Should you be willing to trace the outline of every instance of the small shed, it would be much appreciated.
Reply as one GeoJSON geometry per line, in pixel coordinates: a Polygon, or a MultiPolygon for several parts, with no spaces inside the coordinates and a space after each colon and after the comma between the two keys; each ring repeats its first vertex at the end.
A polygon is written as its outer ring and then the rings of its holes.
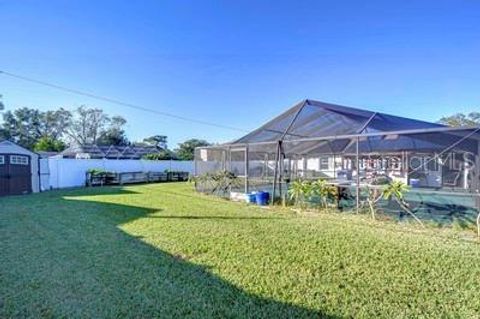
{"type": "Polygon", "coordinates": [[[10,141],[0,141],[0,196],[26,194],[40,191],[39,157],[36,153],[30,151],[10,141]]]}

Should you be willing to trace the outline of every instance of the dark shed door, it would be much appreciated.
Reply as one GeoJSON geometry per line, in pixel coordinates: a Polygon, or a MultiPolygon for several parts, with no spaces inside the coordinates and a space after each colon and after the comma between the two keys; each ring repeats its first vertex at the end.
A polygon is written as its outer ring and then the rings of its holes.
{"type": "Polygon", "coordinates": [[[19,154],[0,154],[0,195],[16,195],[30,193],[32,192],[31,160],[30,156],[19,154]]]}
{"type": "Polygon", "coordinates": [[[6,161],[8,156],[4,154],[0,154],[0,196],[9,194],[8,169],[8,165],[7,167],[6,161]]]}

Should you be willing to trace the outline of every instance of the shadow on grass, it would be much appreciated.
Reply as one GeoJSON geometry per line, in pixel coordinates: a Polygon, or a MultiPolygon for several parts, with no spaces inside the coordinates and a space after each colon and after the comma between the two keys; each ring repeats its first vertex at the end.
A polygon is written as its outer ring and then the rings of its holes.
{"type": "MultiPolygon", "coordinates": [[[[478,212],[476,209],[468,205],[463,205],[445,200],[443,202],[437,203],[426,200],[409,199],[408,202],[412,210],[418,218],[425,222],[435,223],[440,226],[449,226],[456,224],[465,228],[471,227],[475,225],[478,212]]],[[[395,201],[383,202],[382,207],[384,214],[397,218],[399,220],[411,220],[411,216],[401,208],[395,201]]]]}
{"type": "MultiPolygon", "coordinates": [[[[102,189],[65,191],[5,199],[0,214],[0,237],[2,244],[2,257],[0,261],[0,317],[102,317],[223,318],[227,317],[254,318],[335,318],[320,312],[252,294],[211,273],[206,267],[188,262],[188,257],[172,255],[142,241],[142,234],[128,234],[120,229],[120,225],[145,217],[162,210],[96,201],[95,196],[126,195],[135,196],[135,192],[127,191],[120,188],[106,188],[102,189]],[[86,199],[81,195],[90,195],[86,199]]],[[[150,216],[157,218],[199,218],[195,216],[150,216]]],[[[222,216],[208,217],[229,219],[222,216]]]]}
{"type": "Polygon", "coordinates": [[[171,215],[160,215],[156,216],[148,216],[148,218],[163,219],[191,219],[206,220],[210,219],[215,220],[266,220],[281,219],[283,218],[273,217],[251,217],[247,216],[243,217],[217,216],[193,216],[187,215],[189,216],[171,215]]]}
{"type": "Polygon", "coordinates": [[[226,203],[231,201],[228,201],[228,197],[224,197],[218,196],[214,194],[197,192],[196,196],[182,193],[178,192],[164,191],[163,194],[181,197],[210,202],[221,203],[226,203]]]}

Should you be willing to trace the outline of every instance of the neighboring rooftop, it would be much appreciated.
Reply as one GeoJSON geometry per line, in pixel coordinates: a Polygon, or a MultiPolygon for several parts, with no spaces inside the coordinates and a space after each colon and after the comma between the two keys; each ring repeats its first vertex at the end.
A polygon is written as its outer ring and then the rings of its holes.
{"type": "Polygon", "coordinates": [[[90,144],[92,145],[75,145],[71,146],[59,154],[57,156],[64,158],[89,159],[140,159],[147,154],[158,153],[159,149],[154,146],[116,146],[112,145],[108,146],[90,144]]]}
{"type": "Polygon", "coordinates": [[[39,151],[35,152],[41,157],[39,158],[48,158],[56,156],[60,153],[59,152],[49,151],[39,151]]]}

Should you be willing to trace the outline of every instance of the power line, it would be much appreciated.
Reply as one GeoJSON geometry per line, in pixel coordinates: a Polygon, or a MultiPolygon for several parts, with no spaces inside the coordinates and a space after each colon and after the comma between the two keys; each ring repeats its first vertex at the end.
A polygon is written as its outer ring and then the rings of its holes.
{"type": "Polygon", "coordinates": [[[188,122],[209,126],[231,130],[243,132],[247,132],[247,130],[230,126],[220,124],[201,120],[194,119],[166,112],[156,110],[143,106],[125,102],[115,99],[79,90],[66,87],[48,82],[12,73],[5,71],[0,70],[0,74],[25,81],[41,85],[59,90],[70,93],[87,97],[130,108],[143,111],[188,122]]]}

